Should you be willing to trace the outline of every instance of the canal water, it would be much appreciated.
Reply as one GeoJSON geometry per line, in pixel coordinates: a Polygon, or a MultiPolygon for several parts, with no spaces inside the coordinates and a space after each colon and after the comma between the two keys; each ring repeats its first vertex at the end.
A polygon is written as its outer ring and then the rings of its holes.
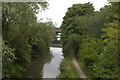
{"type": "Polygon", "coordinates": [[[64,58],[63,56],[62,49],[63,48],[54,47],[50,47],[50,52],[39,56],[30,63],[32,64],[27,64],[25,73],[23,73],[23,78],[56,78],[60,73],[60,69],[59,71],[60,65],[61,63],[64,58]]]}

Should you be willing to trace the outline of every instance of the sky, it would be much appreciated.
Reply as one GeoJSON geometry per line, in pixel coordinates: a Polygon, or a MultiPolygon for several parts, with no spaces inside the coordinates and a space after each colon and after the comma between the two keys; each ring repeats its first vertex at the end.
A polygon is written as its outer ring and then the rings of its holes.
{"type": "Polygon", "coordinates": [[[56,23],[56,27],[60,27],[61,24],[63,20],[64,15],[65,17],[65,13],[66,13],[68,8],[71,7],[72,7],[73,4],[80,4],[78,3],[83,4],[88,2],[92,3],[95,9],[95,11],[98,11],[101,7],[105,7],[103,6],[108,4],[107,0],[48,0],[49,5],[48,8],[50,8],[46,10],[46,11],[38,13],[37,15],[37,19],[40,20],[42,18],[43,18],[43,22],[45,22],[49,20],[47,19],[51,19],[51,20],[55,25],[56,23]]]}

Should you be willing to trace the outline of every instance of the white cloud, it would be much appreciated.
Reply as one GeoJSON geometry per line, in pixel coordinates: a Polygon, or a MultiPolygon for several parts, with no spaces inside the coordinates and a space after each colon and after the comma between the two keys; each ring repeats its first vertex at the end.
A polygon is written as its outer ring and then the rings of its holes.
{"type": "Polygon", "coordinates": [[[103,8],[106,3],[107,5],[107,0],[50,0],[48,1],[49,3],[49,9],[44,12],[42,12],[38,14],[37,13],[38,20],[41,18],[43,18],[43,21],[46,21],[46,16],[48,18],[52,18],[50,19],[54,22],[52,23],[57,23],[57,26],[55,27],[60,27],[61,24],[63,20],[62,18],[64,17],[66,12],[67,12],[67,8],[72,6],[74,4],[83,3],[81,4],[89,2],[94,4],[93,5],[95,9],[95,10],[99,10],[102,6],[103,8]]]}

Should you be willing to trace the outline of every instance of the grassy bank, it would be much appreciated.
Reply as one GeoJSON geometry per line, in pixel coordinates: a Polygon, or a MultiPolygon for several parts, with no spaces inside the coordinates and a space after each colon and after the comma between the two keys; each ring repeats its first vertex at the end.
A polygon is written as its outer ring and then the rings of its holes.
{"type": "Polygon", "coordinates": [[[66,55],[64,60],[62,62],[60,67],[61,75],[60,73],[59,78],[80,78],[79,75],[76,70],[72,62],[72,60],[70,54],[66,55]]]}
{"type": "Polygon", "coordinates": [[[87,67],[86,65],[85,67],[85,63],[76,58],[76,60],[78,63],[80,67],[83,71],[84,73],[88,78],[92,78],[90,73],[87,67]]]}

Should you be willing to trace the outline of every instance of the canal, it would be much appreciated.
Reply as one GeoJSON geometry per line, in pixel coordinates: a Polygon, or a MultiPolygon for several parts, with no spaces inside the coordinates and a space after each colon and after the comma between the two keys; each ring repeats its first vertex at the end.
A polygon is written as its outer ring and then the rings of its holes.
{"type": "Polygon", "coordinates": [[[61,63],[64,58],[63,56],[62,49],[63,48],[53,47],[48,47],[50,48],[50,52],[48,53],[43,54],[37,57],[36,59],[32,60],[31,64],[27,64],[26,67],[26,69],[25,74],[24,72],[22,78],[56,78],[60,73],[60,69],[59,71],[60,65],[61,63]]]}

